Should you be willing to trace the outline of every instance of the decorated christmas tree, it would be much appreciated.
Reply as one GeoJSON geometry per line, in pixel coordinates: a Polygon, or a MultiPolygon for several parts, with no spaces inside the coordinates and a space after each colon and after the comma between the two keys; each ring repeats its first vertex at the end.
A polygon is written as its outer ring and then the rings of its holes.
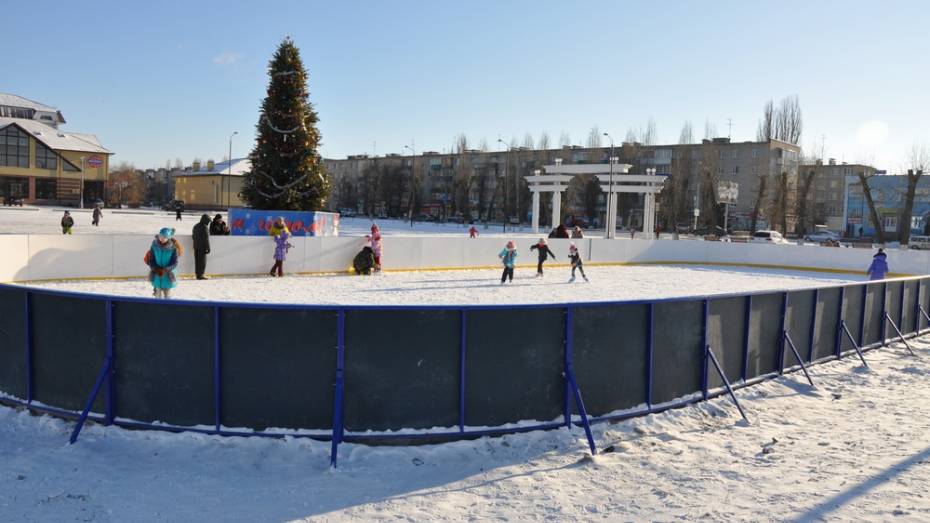
{"type": "Polygon", "coordinates": [[[269,63],[269,80],[267,95],[262,104],[257,129],[256,144],[250,155],[252,170],[245,177],[241,193],[244,200],[253,208],[281,210],[321,210],[329,191],[329,183],[319,154],[320,134],[317,128],[318,117],[308,99],[307,80],[308,76],[300,58],[299,51],[290,38],[285,38],[269,63]]]}

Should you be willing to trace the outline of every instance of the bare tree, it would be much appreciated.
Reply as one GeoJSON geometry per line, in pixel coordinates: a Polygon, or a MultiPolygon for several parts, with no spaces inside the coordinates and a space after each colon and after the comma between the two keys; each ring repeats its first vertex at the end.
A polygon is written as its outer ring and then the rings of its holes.
{"type": "Polygon", "coordinates": [[[717,132],[716,125],[709,120],[709,118],[706,118],[705,121],[704,140],[712,140],[716,136],[717,132]]]}
{"type": "Polygon", "coordinates": [[[559,146],[562,147],[571,146],[572,144],[571,139],[569,133],[563,130],[560,135],[559,142],[559,146]]]}
{"type": "Polygon", "coordinates": [[[763,109],[763,115],[759,122],[757,130],[757,141],[766,141],[774,139],[793,144],[800,143],[803,127],[802,113],[798,96],[794,95],[782,99],[777,110],[772,100],[767,101],[763,109]]]}
{"type": "Polygon", "coordinates": [[[183,170],[183,163],[181,159],[180,158],[176,158],[174,162],[174,168],[177,170],[183,170]]]}
{"type": "Polygon", "coordinates": [[[864,169],[857,174],[859,179],[865,200],[869,209],[871,221],[876,232],[876,238],[879,244],[884,244],[885,240],[883,227],[873,199],[868,181],[872,176],[867,176],[864,169]]]}
{"type": "Polygon", "coordinates": [[[816,174],[814,170],[809,170],[809,172],[802,174],[802,178],[796,202],[797,208],[797,219],[795,227],[795,233],[802,238],[807,231],[808,221],[809,200],[810,190],[816,174]]]}
{"type": "Polygon", "coordinates": [[[534,140],[532,136],[529,132],[525,133],[525,134],[522,146],[527,149],[530,150],[534,149],[534,140]]]}
{"type": "Polygon", "coordinates": [[[689,144],[693,143],[693,130],[691,122],[687,120],[683,123],[679,138],[679,144],[689,144]]]}
{"type": "Polygon", "coordinates": [[[596,148],[601,146],[601,133],[598,126],[594,125],[590,130],[587,139],[586,145],[590,148],[596,148]]]}
{"type": "Polygon", "coordinates": [[[538,140],[537,145],[538,149],[543,150],[548,150],[550,147],[550,138],[548,132],[543,131],[540,136],[538,140]]]}
{"type": "Polygon", "coordinates": [[[910,167],[907,171],[907,187],[905,195],[905,203],[904,210],[899,225],[899,238],[902,245],[909,245],[914,200],[917,186],[925,168],[930,164],[930,150],[926,144],[920,143],[913,144],[909,153],[909,161],[910,167]]]}
{"type": "Polygon", "coordinates": [[[763,203],[766,197],[767,181],[767,175],[761,175],[759,178],[759,182],[751,216],[751,220],[750,233],[753,234],[756,232],[759,218],[760,218],[760,214],[763,208],[763,203]]]}
{"type": "Polygon", "coordinates": [[[759,123],[757,131],[757,141],[762,142],[767,142],[775,137],[774,128],[774,113],[775,113],[773,100],[769,100],[765,105],[763,109],[763,115],[759,123]]]}
{"type": "Polygon", "coordinates": [[[774,196],[771,202],[771,206],[770,215],[772,219],[770,226],[777,229],[783,235],[787,234],[787,214],[789,195],[788,172],[782,171],[776,178],[777,183],[774,196]]]}
{"type": "Polygon", "coordinates": [[[625,143],[633,144],[638,142],[639,138],[636,130],[631,126],[627,131],[624,140],[625,143]]]}
{"type": "Polygon", "coordinates": [[[487,152],[488,150],[488,144],[486,138],[482,138],[480,142],[479,143],[478,149],[482,152],[487,152]]]}
{"type": "Polygon", "coordinates": [[[654,118],[650,117],[646,125],[645,130],[640,133],[641,138],[641,142],[645,145],[649,146],[657,144],[657,131],[656,124],[654,118]]]}

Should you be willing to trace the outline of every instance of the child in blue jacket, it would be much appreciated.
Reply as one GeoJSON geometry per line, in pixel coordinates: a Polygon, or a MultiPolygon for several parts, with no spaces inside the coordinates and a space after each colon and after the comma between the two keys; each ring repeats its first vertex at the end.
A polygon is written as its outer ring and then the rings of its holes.
{"type": "Polygon", "coordinates": [[[512,282],[515,263],[515,260],[517,256],[517,252],[513,241],[508,241],[505,248],[498,254],[502,262],[504,267],[501,279],[502,286],[509,277],[509,282],[512,282]]]}
{"type": "Polygon", "coordinates": [[[170,299],[170,290],[177,286],[175,272],[182,249],[174,237],[175,230],[171,228],[162,228],[155,237],[145,257],[145,262],[150,267],[149,280],[153,287],[153,296],[170,299]]]}
{"type": "Polygon", "coordinates": [[[886,278],[889,271],[889,268],[887,262],[887,256],[882,249],[879,249],[876,255],[874,255],[873,260],[867,271],[870,280],[881,280],[886,278]]]}

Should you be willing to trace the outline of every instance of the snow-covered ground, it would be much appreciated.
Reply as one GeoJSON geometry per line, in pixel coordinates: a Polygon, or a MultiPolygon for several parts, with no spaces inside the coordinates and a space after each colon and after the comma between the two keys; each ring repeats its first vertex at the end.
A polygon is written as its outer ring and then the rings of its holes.
{"type": "Polygon", "coordinates": [[[930,521],[930,386],[930,347],[917,342],[919,358],[911,358],[900,347],[867,352],[868,370],[853,357],[811,368],[816,388],[810,388],[798,373],[736,391],[752,423],[745,425],[727,398],[612,425],[598,425],[594,430],[599,449],[614,448],[589,459],[581,429],[564,429],[417,447],[376,447],[342,444],[338,470],[328,468],[329,444],[304,440],[268,440],[135,431],[88,425],[75,445],[66,443],[73,423],[0,407],[0,518],[4,521],[345,521],[505,520],[618,521],[930,521]]]}
{"type": "MultiPolygon", "coordinates": [[[[175,221],[175,213],[159,210],[105,209],[99,228],[91,226],[91,209],[69,209],[76,223],[72,234],[153,234],[163,227],[175,227],[179,235],[189,235],[203,212],[213,217],[217,211],[190,212],[184,213],[182,221],[175,221]]],[[[0,207],[0,234],[61,234],[60,223],[64,208],[50,207],[30,207],[18,208],[0,207]]],[[[376,220],[384,235],[438,235],[467,236],[469,225],[416,222],[412,228],[409,222],[398,220],[376,220]]],[[[372,221],[365,217],[359,218],[342,218],[340,222],[340,235],[347,236],[363,235],[369,233],[372,221]]],[[[481,236],[499,236],[504,235],[500,225],[490,226],[478,225],[481,236]]],[[[508,227],[507,236],[535,236],[529,227],[523,227],[513,231],[508,227]]],[[[597,234],[602,237],[603,231],[597,234]]]]}
{"type": "MultiPolygon", "coordinates": [[[[535,268],[516,268],[514,282],[501,286],[499,269],[448,271],[390,272],[372,276],[318,275],[309,276],[216,278],[205,281],[182,280],[172,293],[175,299],[226,301],[288,303],[408,305],[417,304],[442,304],[449,305],[501,303],[512,304],[624,300],[817,287],[866,278],[849,275],[724,267],[653,266],[590,266],[585,269],[591,283],[584,283],[579,275],[574,283],[568,284],[570,268],[547,267],[544,278],[535,278],[535,268]]],[[[70,281],[32,284],[46,288],[126,296],[150,296],[151,288],[146,279],[130,280],[70,281]]]]}

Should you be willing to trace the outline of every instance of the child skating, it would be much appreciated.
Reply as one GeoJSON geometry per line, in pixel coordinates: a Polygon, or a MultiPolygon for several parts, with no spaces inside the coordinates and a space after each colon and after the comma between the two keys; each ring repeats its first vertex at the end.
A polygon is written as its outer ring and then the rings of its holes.
{"type": "Polygon", "coordinates": [[[571,242],[569,248],[569,257],[571,264],[571,277],[568,283],[575,282],[575,271],[578,270],[585,282],[589,281],[584,272],[583,268],[583,264],[580,253],[577,248],[574,242],[571,242]]]}
{"type": "Polygon", "coordinates": [[[501,260],[504,267],[501,279],[502,286],[508,278],[512,283],[516,256],[517,258],[517,253],[515,245],[513,241],[508,241],[505,248],[499,253],[499,257],[501,260]]]}
{"type": "Polygon", "coordinates": [[[177,286],[176,277],[174,272],[178,264],[178,260],[182,253],[181,245],[174,239],[174,228],[162,228],[156,236],[144,258],[145,262],[150,267],[149,280],[153,287],[153,296],[170,299],[170,290],[177,286]]]}
{"type": "Polygon", "coordinates": [[[274,258],[275,262],[270,271],[271,276],[283,277],[283,262],[285,261],[287,253],[291,245],[288,241],[291,235],[284,221],[284,217],[277,217],[268,233],[274,237],[275,245],[274,258]]]}
{"type": "Polygon", "coordinates": [[[543,277],[543,264],[548,258],[548,256],[556,257],[554,253],[549,248],[545,238],[540,238],[537,244],[531,245],[530,250],[538,250],[538,261],[536,277],[543,277]]]}
{"type": "Polygon", "coordinates": [[[61,221],[62,234],[68,235],[72,235],[72,228],[74,224],[74,220],[71,216],[69,211],[64,211],[64,215],[61,221]]]}
{"type": "Polygon", "coordinates": [[[379,227],[374,223],[371,228],[371,234],[367,237],[370,243],[370,247],[374,256],[374,272],[380,273],[382,268],[381,259],[383,248],[381,233],[379,227]]]}

